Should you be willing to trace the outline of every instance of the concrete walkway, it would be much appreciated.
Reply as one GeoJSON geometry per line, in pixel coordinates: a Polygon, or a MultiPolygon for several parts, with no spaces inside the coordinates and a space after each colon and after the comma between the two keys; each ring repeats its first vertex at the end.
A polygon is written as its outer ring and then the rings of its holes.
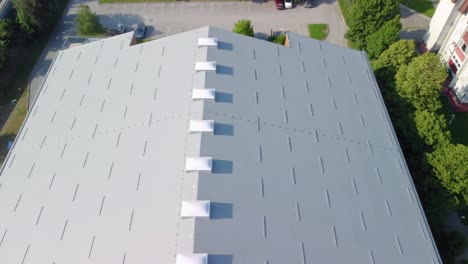
{"type": "Polygon", "coordinates": [[[419,42],[424,40],[424,37],[429,27],[430,22],[431,18],[428,17],[411,9],[404,5],[400,4],[400,14],[401,18],[400,21],[402,24],[402,29],[400,32],[400,38],[405,39],[411,39],[415,40],[419,42]]]}

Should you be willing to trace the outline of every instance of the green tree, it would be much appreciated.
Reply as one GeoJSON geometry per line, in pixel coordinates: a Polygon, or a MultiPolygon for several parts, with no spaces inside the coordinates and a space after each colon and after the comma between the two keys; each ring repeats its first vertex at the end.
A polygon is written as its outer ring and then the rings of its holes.
{"type": "Polygon", "coordinates": [[[444,116],[427,110],[417,110],[414,115],[414,119],[416,128],[420,137],[425,141],[427,145],[431,146],[439,144],[449,144],[451,136],[447,128],[446,120],[444,116]]]}
{"type": "Polygon", "coordinates": [[[387,107],[392,103],[396,103],[395,110],[401,110],[401,101],[395,90],[395,75],[401,66],[408,64],[411,60],[417,56],[416,47],[413,40],[400,40],[394,43],[378,57],[378,59],[371,61],[371,63],[376,79],[383,94],[386,99],[387,107]]]}
{"type": "Polygon", "coordinates": [[[366,50],[370,58],[372,59],[377,57],[392,44],[399,40],[399,32],[401,28],[401,24],[399,20],[400,19],[399,15],[395,18],[387,22],[380,28],[378,30],[367,37],[367,43],[366,50]]]}
{"type": "Polygon", "coordinates": [[[0,69],[6,66],[7,62],[8,54],[7,46],[5,42],[4,41],[0,41],[0,69]]]}
{"type": "Polygon", "coordinates": [[[76,18],[75,21],[77,25],[76,26],[76,31],[79,35],[84,36],[95,36],[104,33],[104,29],[101,23],[100,22],[99,18],[96,14],[91,12],[89,6],[85,5],[81,5],[76,18]]]}
{"type": "Polygon", "coordinates": [[[396,75],[396,88],[399,95],[404,98],[417,109],[426,109],[431,111],[435,111],[441,108],[440,96],[441,86],[442,82],[447,78],[447,72],[438,55],[431,53],[425,53],[424,55],[417,57],[406,66],[405,64],[401,66],[396,75]]]}
{"type": "Polygon", "coordinates": [[[2,41],[6,44],[8,44],[10,41],[12,37],[11,24],[10,20],[4,19],[0,19],[0,41],[2,41]]]}
{"type": "Polygon", "coordinates": [[[43,0],[12,0],[13,6],[16,11],[16,18],[22,30],[27,33],[31,33],[46,30],[50,25],[50,19],[51,15],[48,8],[49,1],[43,0]]]}
{"type": "Polygon", "coordinates": [[[456,196],[461,200],[463,205],[468,201],[468,147],[460,144],[455,145],[453,144],[445,144],[447,145],[442,145],[436,148],[435,151],[427,155],[427,161],[432,167],[435,175],[440,181],[443,186],[451,193],[456,196]]]}
{"type": "Polygon", "coordinates": [[[406,65],[414,58],[418,55],[416,51],[416,47],[413,40],[400,40],[390,45],[388,49],[382,52],[378,58],[378,59],[372,61],[371,63],[374,70],[377,70],[381,68],[388,67],[392,69],[393,74],[396,74],[401,65],[406,65]]]}
{"type": "Polygon", "coordinates": [[[242,19],[235,23],[234,27],[233,32],[244,35],[252,37],[254,36],[254,31],[250,20],[246,19],[242,19]]]}
{"type": "Polygon", "coordinates": [[[385,22],[392,20],[400,14],[398,1],[392,0],[355,0],[352,5],[349,11],[348,22],[349,29],[345,36],[352,42],[354,47],[358,49],[364,49],[366,46],[366,38],[383,26],[385,22]]]}

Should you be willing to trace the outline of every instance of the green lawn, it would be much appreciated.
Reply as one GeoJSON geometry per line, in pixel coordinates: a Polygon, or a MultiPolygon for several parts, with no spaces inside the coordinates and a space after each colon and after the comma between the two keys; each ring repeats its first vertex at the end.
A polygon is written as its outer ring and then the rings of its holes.
{"type": "Polygon", "coordinates": [[[430,0],[399,0],[399,2],[407,6],[412,9],[417,11],[429,17],[432,17],[435,11],[435,10],[434,6],[430,0]]]}
{"type": "Polygon", "coordinates": [[[349,10],[351,7],[351,2],[348,0],[338,0],[338,1],[341,11],[342,14],[346,23],[348,22],[347,19],[349,11],[349,10]]]}
{"type": "Polygon", "coordinates": [[[0,131],[0,136],[9,135],[16,135],[18,132],[25,118],[28,111],[28,97],[29,91],[25,90],[19,99],[15,107],[11,113],[8,119],[0,131]]]}
{"type": "Polygon", "coordinates": [[[446,118],[447,122],[452,121],[449,126],[449,127],[454,143],[459,143],[468,146],[468,113],[455,113],[451,110],[446,98],[442,98],[444,103],[442,111],[446,118]]]}
{"type": "Polygon", "coordinates": [[[320,40],[324,40],[327,37],[328,33],[328,24],[308,24],[309,36],[312,38],[320,40]]]}

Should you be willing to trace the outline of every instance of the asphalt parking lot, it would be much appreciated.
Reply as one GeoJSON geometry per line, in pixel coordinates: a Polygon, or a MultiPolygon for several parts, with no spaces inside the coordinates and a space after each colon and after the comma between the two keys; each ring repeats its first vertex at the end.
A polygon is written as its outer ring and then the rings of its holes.
{"type": "Polygon", "coordinates": [[[208,25],[232,31],[233,24],[239,19],[246,18],[251,20],[258,37],[266,37],[273,31],[290,31],[304,35],[308,35],[307,24],[316,23],[329,23],[329,35],[326,41],[343,46],[347,45],[344,36],[346,29],[337,2],[329,0],[314,0],[314,8],[305,8],[301,5],[291,9],[278,11],[275,7],[273,0],[265,3],[257,3],[248,1],[228,2],[171,2],[124,4],[100,4],[96,1],[86,3],[99,15],[103,24],[107,27],[115,27],[119,22],[134,28],[138,22],[143,22],[149,26],[148,36],[156,38],[163,37],[208,25]]]}

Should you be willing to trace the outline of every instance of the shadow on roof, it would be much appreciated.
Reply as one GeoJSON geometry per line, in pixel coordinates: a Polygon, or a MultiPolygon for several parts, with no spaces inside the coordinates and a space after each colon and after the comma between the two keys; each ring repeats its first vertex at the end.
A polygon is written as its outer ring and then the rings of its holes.
{"type": "Polygon", "coordinates": [[[211,202],[210,207],[210,219],[232,219],[233,217],[233,207],[232,203],[227,203],[211,202]]]}
{"type": "Polygon", "coordinates": [[[225,160],[213,159],[212,162],[213,163],[212,168],[212,173],[215,174],[232,174],[233,170],[233,162],[231,161],[225,160]]]}
{"type": "Polygon", "coordinates": [[[218,45],[217,48],[221,50],[227,50],[232,51],[233,49],[233,44],[231,43],[220,41],[218,41],[218,45]]]}
{"type": "Polygon", "coordinates": [[[220,123],[215,123],[214,126],[214,135],[220,135],[229,136],[233,136],[234,134],[234,129],[233,125],[220,123]]]}
{"type": "Polygon", "coordinates": [[[218,103],[233,103],[233,94],[229,93],[219,92],[216,91],[215,94],[215,102],[218,103]]]}
{"type": "Polygon", "coordinates": [[[216,68],[216,73],[218,74],[229,75],[233,75],[233,67],[221,65],[217,65],[216,68]]]}

